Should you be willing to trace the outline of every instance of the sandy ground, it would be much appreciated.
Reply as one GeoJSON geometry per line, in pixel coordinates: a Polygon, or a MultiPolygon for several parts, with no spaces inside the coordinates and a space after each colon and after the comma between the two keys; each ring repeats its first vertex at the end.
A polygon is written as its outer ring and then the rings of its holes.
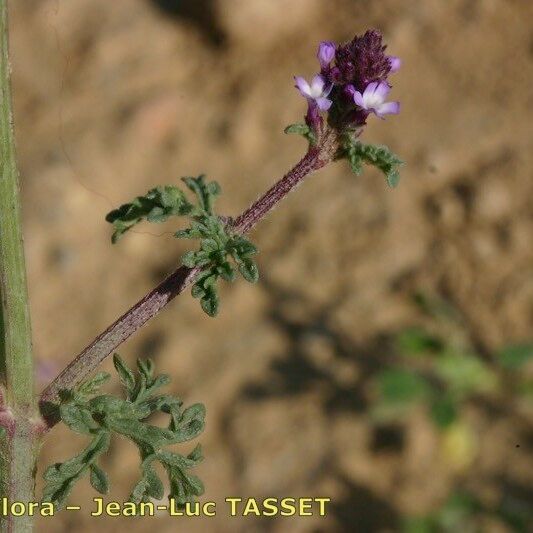
{"type": "MultiPolygon", "coordinates": [[[[283,136],[283,127],[302,118],[304,103],[293,87],[292,75],[313,75],[318,40],[343,41],[371,26],[382,29],[392,52],[402,57],[405,65],[395,79],[394,94],[402,103],[402,114],[384,121],[373,120],[364,135],[368,141],[388,144],[407,161],[400,188],[391,192],[373,169],[356,179],[345,164],[332,165],[311,178],[254,232],[263,279],[256,288],[240,282],[223,290],[221,316],[210,320],[189,295],[183,295],[120,350],[126,359],[147,355],[174,378],[172,389],[188,402],[203,401],[208,409],[207,429],[201,439],[207,459],[198,470],[207,487],[205,499],[222,503],[226,496],[324,496],[334,500],[327,518],[229,518],[224,510],[209,519],[152,518],[123,521],[106,517],[96,524],[103,531],[128,530],[245,531],[291,532],[398,531],[401,515],[433,510],[458,483],[478,491],[489,502],[513,490],[532,501],[531,413],[516,413],[512,400],[490,411],[474,406],[467,413],[475,429],[475,453],[465,466],[443,456],[435,430],[424,416],[414,415],[402,429],[401,446],[380,446],[368,414],[367,378],[388,363],[385,338],[418,320],[411,298],[415,290],[441,295],[457,308],[478,348],[488,353],[506,343],[532,338],[533,312],[532,108],[533,4],[520,0],[384,0],[372,3],[354,0],[217,0],[187,1],[19,0],[12,3],[12,52],[18,147],[22,175],[26,242],[36,355],[52,373],[176,266],[185,247],[168,233],[173,227],[144,226],[112,248],[104,215],[111,209],[156,185],[203,172],[223,185],[220,211],[233,215],[241,211],[298,159],[306,147],[300,139],[283,136]]],[[[116,441],[103,464],[113,480],[112,498],[124,499],[137,476],[136,451],[125,442],[116,441]]],[[[58,427],[44,446],[42,466],[66,458],[84,442],[58,427]]],[[[84,513],[66,513],[39,522],[41,531],[94,530],[95,522],[84,513]]],[[[87,481],[76,488],[71,501],[84,503],[94,496],[87,481]]],[[[510,531],[500,523],[486,522],[482,531],[510,531]]]]}

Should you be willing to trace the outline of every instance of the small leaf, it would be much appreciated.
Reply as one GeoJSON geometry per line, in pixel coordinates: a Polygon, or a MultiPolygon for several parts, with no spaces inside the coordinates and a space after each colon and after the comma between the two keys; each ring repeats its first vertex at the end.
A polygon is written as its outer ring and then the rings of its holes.
{"type": "Polygon", "coordinates": [[[221,188],[218,182],[214,181],[213,182],[209,182],[207,185],[207,189],[210,195],[211,195],[215,197],[221,194],[221,188]]]}
{"type": "Polygon", "coordinates": [[[61,419],[70,429],[78,433],[89,434],[98,427],[91,414],[90,410],[83,406],[78,405],[74,403],[67,403],[60,405],[60,411],[59,409],[61,419]]]}
{"type": "Polygon", "coordinates": [[[105,472],[101,469],[93,462],[90,466],[90,482],[92,486],[95,490],[101,494],[107,494],[109,490],[108,478],[105,472]]]}
{"type": "Polygon", "coordinates": [[[161,451],[157,454],[157,458],[164,464],[168,466],[175,467],[181,469],[188,469],[193,467],[203,460],[201,453],[201,448],[199,451],[198,445],[189,456],[185,457],[177,453],[166,451],[161,451]]]}
{"type": "Polygon", "coordinates": [[[533,344],[519,344],[515,345],[511,345],[504,348],[496,355],[503,367],[513,370],[519,370],[529,361],[533,358],[533,344]]]}
{"type": "Polygon", "coordinates": [[[431,407],[431,416],[436,425],[443,429],[447,428],[457,420],[458,415],[456,403],[448,396],[436,398],[431,407]]]}
{"type": "Polygon", "coordinates": [[[203,285],[206,290],[208,289],[215,290],[216,282],[217,278],[216,274],[210,274],[204,278],[203,281],[203,285]]]}
{"type": "Polygon", "coordinates": [[[203,239],[201,242],[201,249],[209,253],[216,252],[219,248],[219,246],[215,239],[211,238],[206,238],[208,239],[203,239]]]}
{"type": "Polygon", "coordinates": [[[151,222],[163,222],[171,216],[177,216],[187,214],[192,211],[192,205],[189,203],[184,194],[180,189],[174,186],[166,186],[152,189],[144,196],[136,197],[131,203],[123,204],[119,208],[112,211],[105,217],[106,221],[113,224],[114,230],[112,237],[112,242],[115,243],[128,231],[137,224],[146,219],[151,222]]]}
{"type": "Polygon", "coordinates": [[[451,352],[440,356],[436,361],[435,370],[441,379],[447,383],[451,393],[461,395],[473,393],[489,392],[495,390],[498,385],[498,377],[481,359],[474,355],[464,354],[458,354],[451,352]]]}
{"type": "Polygon", "coordinates": [[[313,144],[316,143],[316,138],[314,133],[308,125],[303,123],[296,123],[290,125],[285,128],[284,133],[287,134],[296,134],[301,135],[311,143],[313,144]]]}
{"type": "Polygon", "coordinates": [[[402,533],[438,533],[438,526],[435,519],[433,515],[427,516],[420,516],[408,517],[403,520],[402,530],[401,528],[402,533]]]}
{"type": "Polygon", "coordinates": [[[212,207],[215,199],[221,192],[220,186],[215,181],[208,184],[205,183],[205,176],[202,175],[196,178],[191,177],[182,179],[190,190],[194,192],[197,198],[199,206],[205,213],[210,214],[212,213],[212,207]]]}
{"type": "Polygon", "coordinates": [[[381,396],[385,401],[397,403],[409,403],[422,400],[430,394],[430,388],[428,382],[423,378],[413,372],[405,370],[387,370],[380,375],[378,379],[378,383],[381,396]]]}
{"type": "Polygon", "coordinates": [[[97,460],[98,456],[106,452],[109,446],[110,438],[109,432],[105,431],[100,431],[93,439],[89,445],[78,455],[63,463],[57,463],[49,467],[44,473],[44,477],[47,482],[43,490],[43,501],[53,503],[58,509],[62,507],[77,480],[83,475],[93,462],[97,460]]]}
{"type": "Polygon", "coordinates": [[[363,163],[374,166],[381,170],[384,174],[387,182],[390,187],[395,187],[398,185],[400,178],[398,167],[402,165],[403,161],[387,147],[380,145],[364,144],[350,136],[345,139],[344,150],[340,157],[345,156],[349,160],[352,171],[357,175],[361,174],[363,163]]]}
{"type": "Polygon", "coordinates": [[[129,501],[133,503],[138,504],[144,499],[148,487],[148,483],[147,479],[143,476],[134,487],[129,497],[129,501]]]}
{"type": "Polygon", "coordinates": [[[202,284],[196,283],[192,286],[191,293],[194,299],[195,298],[201,298],[205,295],[205,291],[201,285],[202,284]]]}
{"type": "Polygon", "coordinates": [[[386,171],[386,175],[387,183],[391,188],[396,188],[400,181],[400,175],[398,171],[399,170],[393,169],[392,170],[386,171]]]}
{"type": "Polygon", "coordinates": [[[238,236],[234,238],[233,248],[236,258],[246,258],[251,256],[257,253],[257,249],[255,245],[250,241],[244,237],[238,236]]]}
{"type": "Polygon", "coordinates": [[[95,376],[79,385],[77,389],[77,395],[82,396],[90,396],[94,394],[99,390],[102,385],[110,379],[111,375],[105,372],[99,372],[95,376]]]}
{"type": "Polygon", "coordinates": [[[198,444],[193,450],[187,457],[187,458],[195,463],[195,464],[203,460],[202,448],[200,444],[198,444]]]}
{"type": "Polygon", "coordinates": [[[239,270],[241,274],[245,280],[251,283],[256,283],[259,278],[259,272],[257,266],[253,260],[249,259],[244,259],[242,263],[239,266],[239,270]]]}
{"type": "Polygon", "coordinates": [[[191,406],[184,411],[180,417],[178,422],[174,430],[174,438],[173,442],[177,443],[191,440],[197,436],[202,432],[205,425],[205,415],[206,413],[204,405],[199,403],[191,406]]]}
{"type": "Polygon", "coordinates": [[[191,228],[187,228],[187,229],[180,230],[174,233],[175,238],[186,238],[190,239],[199,237],[195,234],[191,228]]]}
{"type": "Polygon", "coordinates": [[[218,312],[219,306],[219,301],[218,296],[216,292],[209,292],[201,298],[200,302],[202,308],[205,313],[212,317],[216,316],[218,312]]]}
{"type": "Polygon", "coordinates": [[[305,135],[309,133],[310,129],[308,125],[303,123],[297,123],[289,125],[285,128],[284,133],[287,134],[294,134],[305,135]]]}
{"type": "Polygon", "coordinates": [[[203,483],[195,476],[190,475],[178,468],[169,468],[167,470],[169,474],[170,488],[170,493],[169,497],[175,500],[178,505],[184,505],[186,502],[191,501],[193,496],[201,496],[204,491],[203,483]]]}
{"type": "Polygon", "coordinates": [[[434,336],[419,328],[410,328],[401,332],[397,337],[396,341],[401,352],[407,355],[418,355],[429,352],[440,352],[444,347],[442,341],[434,336]]]}
{"type": "Polygon", "coordinates": [[[162,207],[154,207],[147,216],[146,219],[148,222],[161,223],[166,221],[169,217],[169,216],[162,207]]]}
{"type": "Polygon", "coordinates": [[[113,359],[114,366],[116,370],[119,375],[120,380],[123,386],[126,390],[130,399],[130,393],[134,391],[135,385],[135,380],[133,372],[129,368],[120,357],[119,355],[115,353],[113,359]]]}
{"type": "Polygon", "coordinates": [[[225,281],[232,282],[236,279],[236,275],[235,271],[228,261],[224,261],[218,266],[217,271],[220,275],[225,281]]]}
{"type": "Polygon", "coordinates": [[[149,496],[158,500],[162,499],[164,495],[164,488],[163,484],[154,469],[149,466],[145,468],[145,478],[147,483],[146,487],[146,491],[149,496]]]}
{"type": "Polygon", "coordinates": [[[190,268],[194,268],[196,265],[196,252],[192,251],[190,251],[185,253],[182,257],[182,264],[187,267],[190,268]]]}

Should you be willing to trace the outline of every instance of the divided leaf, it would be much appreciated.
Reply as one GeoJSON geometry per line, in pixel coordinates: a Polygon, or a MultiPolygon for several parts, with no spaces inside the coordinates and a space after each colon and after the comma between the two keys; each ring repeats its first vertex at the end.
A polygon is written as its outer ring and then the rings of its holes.
{"type": "Polygon", "coordinates": [[[307,124],[303,123],[295,123],[286,127],[284,131],[285,134],[295,134],[303,136],[310,144],[316,144],[316,137],[313,131],[307,124]]]}
{"type": "Polygon", "coordinates": [[[176,236],[184,236],[188,238],[200,237],[200,250],[186,252],[182,258],[182,263],[189,268],[199,267],[204,269],[193,285],[191,293],[194,298],[199,298],[203,310],[210,316],[216,316],[219,306],[219,300],[216,283],[219,278],[232,282],[236,277],[236,271],[230,262],[231,258],[246,281],[256,283],[260,275],[256,264],[251,257],[257,253],[256,246],[243,236],[229,233],[220,219],[211,215],[196,217],[196,222],[189,229],[178,232],[176,236]]]}
{"type": "Polygon", "coordinates": [[[397,186],[400,179],[399,168],[404,162],[386,146],[380,145],[364,144],[359,141],[349,137],[345,141],[341,157],[346,157],[350,163],[352,171],[359,176],[362,172],[364,163],[375,166],[384,173],[388,184],[392,188],[397,186]]]}
{"type": "Polygon", "coordinates": [[[180,216],[189,214],[194,208],[187,199],[185,195],[177,186],[162,186],[152,189],[144,196],[138,196],[130,203],[123,204],[119,208],[112,211],[106,216],[106,221],[114,225],[114,232],[112,236],[112,242],[115,243],[128,231],[137,224],[146,219],[147,221],[158,223],[166,221],[171,216],[180,216]]]}
{"type": "Polygon", "coordinates": [[[98,492],[103,495],[107,494],[109,490],[109,486],[107,474],[93,462],[90,466],[90,482],[93,488],[98,492]]]}
{"type": "Polygon", "coordinates": [[[133,372],[131,371],[123,361],[118,354],[114,353],[113,360],[114,366],[119,376],[122,385],[126,391],[128,399],[132,399],[133,392],[135,388],[135,380],[133,372]]]}
{"type": "Polygon", "coordinates": [[[195,194],[197,199],[199,208],[207,214],[213,214],[213,206],[215,199],[221,194],[221,189],[219,185],[216,181],[205,183],[205,176],[202,175],[196,178],[190,177],[182,178],[187,187],[195,194]]]}
{"type": "MultiPolygon", "coordinates": [[[[215,214],[213,210],[215,200],[222,193],[217,181],[207,182],[205,176],[181,178],[187,188],[194,194],[195,202],[191,202],[179,188],[172,186],[160,187],[150,190],[147,195],[135,198],[133,202],[124,205],[108,214],[106,220],[115,226],[112,242],[116,242],[124,233],[143,220],[151,222],[161,222],[172,216],[187,215],[190,219],[190,227],[175,232],[174,237],[200,240],[199,250],[186,252],[182,257],[182,264],[189,268],[199,268],[203,269],[192,288],[193,297],[200,299],[202,309],[210,316],[216,316],[219,306],[219,300],[216,283],[219,278],[229,281],[235,281],[238,271],[248,282],[255,283],[259,277],[257,265],[251,258],[257,251],[256,247],[244,237],[232,234],[227,220],[215,214]],[[237,268],[230,263],[231,258],[237,268]]],[[[115,366],[126,388],[132,379],[116,361],[115,366]]]]}
{"type": "Polygon", "coordinates": [[[149,359],[137,361],[137,372],[133,372],[119,356],[114,354],[114,364],[124,390],[125,399],[105,394],[94,396],[98,389],[110,377],[102,372],[70,391],[64,391],[58,410],[62,420],[72,431],[93,437],[90,444],[79,454],[67,461],[50,466],[44,474],[45,484],[43,499],[61,507],[75,484],[80,478],[89,472],[90,482],[94,489],[104,495],[110,490],[107,475],[97,464],[98,458],[108,450],[112,433],[116,433],[128,438],[137,445],[141,459],[141,478],[131,493],[131,501],[139,502],[151,498],[162,499],[164,487],[152,465],[153,461],[160,461],[168,474],[171,496],[178,502],[187,501],[202,493],[203,487],[200,481],[185,471],[196,465],[202,458],[198,445],[187,457],[163,448],[167,446],[192,440],[203,431],[205,424],[205,407],[201,404],[195,404],[183,410],[183,401],[170,395],[156,395],[157,390],[171,381],[167,374],[155,375],[154,363],[149,359]],[[169,415],[168,427],[160,427],[144,422],[156,410],[169,415]]]}
{"type": "MultiPolygon", "coordinates": [[[[43,492],[43,502],[51,502],[59,509],[62,507],[76,482],[94,465],[99,456],[108,451],[110,440],[110,432],[102,429],[93,438],[90,444],[78,455],[63,463],[57,463],[47,468],[43,476],[46,482],[43,492]]],[[[105,488],[100,479],[97,485],[101,488],[105,488]]]]}

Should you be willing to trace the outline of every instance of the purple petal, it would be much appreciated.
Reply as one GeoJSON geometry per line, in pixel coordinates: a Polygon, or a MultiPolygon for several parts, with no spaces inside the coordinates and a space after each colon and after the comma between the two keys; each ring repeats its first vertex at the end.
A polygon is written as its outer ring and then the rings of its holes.
{"type": "Polygon", "coordinates": [[[308,83],[303,77],[299,76],[294,76],[295,82],[295,86],[300,92],[303,96],[308,97],[310,96],[311,92],[311,88],[308,83]]]}
{"type": "Polygon", "coordinates": [[[321,67],[327,67],[331,62],[334,58],[336,49],[336,45],[330,41],[322,41],[319,46],[317,56],[319,60],[321,67]]]}
{"type": "Polygon", "coordinates": [[[376,115],[381,117],[382,115],[389,114],[398,114],[400,111],[400,103],[398,102],[388,102],[381,104],[376,110],[376,115]]]}
{"type": "Polygon", "coordinates": [[[357,92],[354,88],[353,97],[354,103],[358,106],[362,108],[366,109],[363,96],[358,90],[357,92]]]}
{"type": "Polygon", "coordinates": [[[388,57],[391,67],[390,73],[394,73],[398,71],[400,69],[401,65],[402,62],[400,58],[396,56],[390,56],[388,57]]]}
{"type": "Polygon", "coordinates": [[[378,86],[378,82],[370,82],[364,90],[363,94],[366,95],[373,94],[378,86]]]}
{"type": "Polygon", "coordinates": [[[374,91],[374,95],[379,98],[383,101],[385,100],[390,90],[390,86],[385,82],[380,82],[382,83],[379,83],[374,91]]]}
{"type": "Polygon", "coordinates": [[[332,101],[327,98],[323,97],[320,97],[315,99],[316,102],[319,109],[323,111],[327,111],[331,106],[332,105],[332,101]]]}
{"type": "Polygon", "coordinates": [[[313,77],[313,78],[311,82],[311,92],[314,97],[317,97],[318,95],[322,95],[323,91],[324,91],[325,81],[323,77],[318,74],[313,77]]]}

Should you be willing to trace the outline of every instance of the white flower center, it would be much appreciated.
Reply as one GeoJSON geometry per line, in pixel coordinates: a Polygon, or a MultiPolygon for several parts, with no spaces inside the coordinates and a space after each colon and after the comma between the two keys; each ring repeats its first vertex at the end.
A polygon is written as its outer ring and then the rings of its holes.
{"type": "Polygon", "coordinates": [[[378,94],[375,92],[368,94],[364,94],[363,97],[364,103],[367,108],[376,108],[380,106],[384,101],[383,97],[378,94]]]}

